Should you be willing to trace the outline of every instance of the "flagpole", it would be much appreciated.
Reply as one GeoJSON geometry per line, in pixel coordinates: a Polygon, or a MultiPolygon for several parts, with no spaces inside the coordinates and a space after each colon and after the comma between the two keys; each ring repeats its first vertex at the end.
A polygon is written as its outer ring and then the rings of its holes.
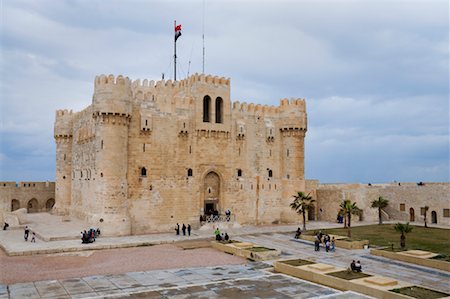
{"type": "MultiPolygon", "coordinates": [[[[174,81],[176,81],[176,57],[177,59],[176,52],[176,32],[174,35],[174,81]]],[[[176,30],[176,19],[174,22],[174,30],[176,30]]]]}

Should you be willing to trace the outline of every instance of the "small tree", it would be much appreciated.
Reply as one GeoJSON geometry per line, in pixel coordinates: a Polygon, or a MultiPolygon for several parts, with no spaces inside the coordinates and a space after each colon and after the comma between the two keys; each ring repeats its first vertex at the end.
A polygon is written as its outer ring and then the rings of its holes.
{"type": "Polygon", "coordinates": [[[408,221],[406,224],[398,223],[394,226],[394,228],[397,232],[401,233],[400,240],[400,245],[402,249],[405,249],[406,245],[406,234],[412,231],[413,230],[413,226],[410,226],[408,221]]]}
{"type": "Polygon", "coordinates": [[[427,228],[427,213],[429,209],[429,206],[425,206],[422,208],[424,212],[423,215],[424,213],[424,227],[427,228]]]}
{"type": "Polygon", "coordinates": [[[384,208],[388,206],[389,202],[390,201],[386,199],[380,196],[379,195],[378,200],[373,200],[371,203],[371,207],[374,208],[378,208],[379,225],[383,224],[382,223],[382,217],[381,210],[384,208]]]}
{"type": "Polygon", "coordinates": [[[358,215],[361,211],[357,206],[355,202],[351,202],[350,200],[344,200],[340,205],[340,207],[346,216],[347,220],[347,235],[350,239],[351,237],[351,215],[354,214],[358,215]]]}
{"type": "Polygon", "coordinates": [[[297,213],[302,215],[303,219],[303,231],[306,231],[306,211],[314,207],[314,203],[315,201],[311,196],[307,195],[306,195],[302,192],[298,192],[297,194],[292,197],[294,197],[294,201],[290,204],[290,207],[297,212],[297,213]]]}

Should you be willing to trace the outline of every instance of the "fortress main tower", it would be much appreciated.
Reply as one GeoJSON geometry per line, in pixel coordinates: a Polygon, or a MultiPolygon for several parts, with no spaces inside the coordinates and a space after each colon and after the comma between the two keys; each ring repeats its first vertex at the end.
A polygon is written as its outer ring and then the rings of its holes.
{"type": "Polygon", "coordinates": [[[57,146],[56,195],[55,213],[82,218],[108,235],[138,234],[171,230],[176,222],[189,223],[194,227],[200,225],[200,217],[213,211],[221,213],[228,209],[232,212],[233,219],[242,224],[257,224],[291,222],[297,219],[296,214],[288,208],[294,193],[305,190],[304,165],[304,139],[307,128],[307,119],[304,99],[282,99],[279,107],[230,102],[230,79],[195,74],[181,81],[132,81],[121,76],[96,76],[92,105],[77,113],[65,110],[56,111],[55,138],[57,146]]]}

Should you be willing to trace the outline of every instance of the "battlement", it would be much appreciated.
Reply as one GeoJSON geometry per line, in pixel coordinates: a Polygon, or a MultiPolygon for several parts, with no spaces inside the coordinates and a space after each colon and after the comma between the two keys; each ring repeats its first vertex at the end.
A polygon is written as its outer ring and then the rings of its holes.
{"type": "Polygon", "coordinates": [[[41,190],[54,190],[55,188],[55,182],[48,182],[50,181],[44,182],[31,182],[25,181],[27,182],[0,182],[0,188],[15,188],[24,189],[33,188],[41,190]]]}
{"type": "Polygon", "coordinates": [[[146,89],[177,88],[183,88],[191,86],[197,83],[202,83],[214,85],[221,85],[230,86],[230,79],[228,78],[208,75],[200,74],[196,73],[184,79],[176,81],[168,80],[161,80],[157,81],[145,79],[141,83],[140,79],[133,81],[131,85],[133,90],[138,89],[146,89]]]}
{"type": "Polygon", "coordinates": [[[234,112],[242,113],[250,115],[263,115],[271,117],[275,117],[279,115],[284,112],[295,112],[306,113],[306,108],[305,99],[280,99],[280,106],[271,106],[267,105],[255,104],[251,103],[249,104],[245,102],[241,103],[238,101],[233,102],[232,108],[234,112]]]}
{"type": "Polygon", "coordinates": [[[73,111],[72,110],[64,109],[59,109],[61,110],[56,110],[56,117],[61,116],[65,116],[74,114],[73,113],[73,111]]]}
{"type": "Polygon", "coordinates": [[[54,134],[55,138],[58,137],[71,137],[72,135],[72,130],[73,118],[75,114],[74,114],[72,110],[62,109],[64,110],[57,110],[56,113],[55,117],[54,134]]]}
{"type": "Polygon", "coordinates": [[[306,110],[306,103],[305,99],[290,99],[285,98],[280,100],[280,109],[283,110],[287,111],[288,110],[295,110],[303,112],[307,111],[306,110]]]}
{"type": "Polygon", "coordinates": [[[127,77],[123,77],[122,75],[118,75],[117,77],[111,74],[107,76],[103,74],[95,77],[94,84],[95,88],[101,87],[104,86],[130,86],[131,82],[131,80],[127,77]]]}

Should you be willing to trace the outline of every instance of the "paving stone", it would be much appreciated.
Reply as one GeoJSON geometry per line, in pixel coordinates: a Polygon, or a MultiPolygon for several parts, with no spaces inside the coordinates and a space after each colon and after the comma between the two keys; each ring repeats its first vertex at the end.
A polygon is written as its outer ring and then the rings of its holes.
{"type": "Polygon", "coordinates": [[[88,277],[84,277],[83,279],[94,291],[99,292],[97,291],[110,290],[117,289],[116,285],[115,285],[104,276],[90,276],[88,277]]]}
{"type": "Polygon", "coordinates": [[[41,298],[36,288],[33,283],[19,283],[21,284],[17,284],[10,286],[10,298],[13,299],[18,298],[16,299],[25,298],[33,299],[36,298],[41,298]]]}
{"type": "Polygon", "coordinates": [[[147,272],[132,272],[125,274],[130,277],[136,281],[143,286],[147,286],[159,284],[159,282],[155,276],[147,272]]]}
{"type": "Polygon", "coordinates": [[[59,280],[62,285],[66,290],[68,294],[72,295],[86,293],[92,293],[94,292],[93,288],[82,279],[78,279],[73,279],[59,280]]]}
{"type": "Polygon", "coordinates": [[[128,288],[134,288],[141,287],[142,285],[131,277],[126,275],[127,274],[120,274],[116,275],[110,275],[104,276],[113,283],[117,287],[121,289],[128,288]]]}
{"type": "Polygon", "coordinates": [[[52,280],[48,281],[39,281],[34,283],[35,286],[40,295],[44,298],[51,297],[63,297],[68,295],[66,291],[59,281],[57,280],[52,280]]]}

